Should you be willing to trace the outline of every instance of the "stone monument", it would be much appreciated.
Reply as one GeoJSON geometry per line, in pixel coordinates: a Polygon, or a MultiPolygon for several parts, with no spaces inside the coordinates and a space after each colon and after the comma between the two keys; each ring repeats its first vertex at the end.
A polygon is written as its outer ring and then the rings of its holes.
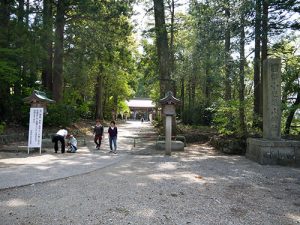
{"type": "Polygon", "coordinates": [[[172,92],[168,91],[163,99],[160,100],[161,105],[162,103],[163,109],[163,114],[164,114],[166,118],[165,119],[166,122],[165,127],[165,142],[158,143],[158,145],[165,145],[165,154],[167,155],[171,155],[171,151],[174,147],[174,149],[179,149],[177,148],[183,149],[184,147],[184,143],[179,141],[172,141],[172,117],[176,115],[175,109],[175,105],[180,104],[180,100],[174,97],[172,92]]]}
{"type": "Polygon", "coordinates": [[[280,165],[300,166],[300,141],[285,140],[281,139],[281,60],[277,58],[273,59],[268,59],[264,61],[263,88],[263,138],[251,138],[247,139],[247,144],[246,157],[261,164],[280,165]]]}

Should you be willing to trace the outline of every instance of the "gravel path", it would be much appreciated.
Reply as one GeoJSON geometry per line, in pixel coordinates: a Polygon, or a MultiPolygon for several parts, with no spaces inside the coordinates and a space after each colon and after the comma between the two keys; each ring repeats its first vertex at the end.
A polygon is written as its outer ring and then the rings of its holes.
{"type": "MultiPolygon", "coordinates": [[[[183,153],[173,153],[170,158],[154,150],[153,143],[145,139],[138,142],[135,149],[119,154],[127,154],[124,159],[110,166],[88,173],[57,180],[26,186],[0,190],[0,225],[31,224],[51,224],[55,225],[64,224],[76,225],[85,224],[168,224],[172,225],[195,224],[199,225],[214,224],[238,224],[277,225],[300,224],[300,169],[296,168],[273,166],[262,166],[241,156],[230,156],[221,154],[205,144],[189,145],[183,153]]],[[[147,133],[146,124],[142,133],[147,133]]]]}

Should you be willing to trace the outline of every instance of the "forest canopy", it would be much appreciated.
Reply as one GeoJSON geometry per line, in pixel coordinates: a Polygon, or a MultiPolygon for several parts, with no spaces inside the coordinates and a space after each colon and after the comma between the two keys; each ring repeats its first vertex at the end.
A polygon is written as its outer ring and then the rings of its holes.
{"type": "Polygon", "coordinates": [[[125,103],[129,98],[140,97],[152,98],[156,103],[167,91],[171,90],[183,102],[177,110],[177,120],[185,124],[214,126],[223,134],[235,134],[239,136],[246,136],[252,133],[260,133],[262,128],[262,87],[263,61],[269,57],[280,57],[282,61],[282,132],[287,133],[298,134],[300,129],[299,115],[300,91],[299,79],[300,63],[299,49],[300,3],[296,0],[212,0],[208,1],[186,0],[128,0],[124,1],[112,0],[8,0],[0,2],[0,126],[14,122],[28,124],[29,105],[24,104],[23,99],[31,94],[34,89],[46,92],[48,97],[55,100],[56,104],[50,105],[45,120],[46,125],[59,125],[72,123],[80,118],[99,119],[110,119],[112,110],[118,114],[129,110],[125,103]],[[143,21],[145,17],[152,18],[144,23],[141,38],[136,36],[137,25],[143,21]],[[137,22],[132,18],[140,18],[137,22]]]}

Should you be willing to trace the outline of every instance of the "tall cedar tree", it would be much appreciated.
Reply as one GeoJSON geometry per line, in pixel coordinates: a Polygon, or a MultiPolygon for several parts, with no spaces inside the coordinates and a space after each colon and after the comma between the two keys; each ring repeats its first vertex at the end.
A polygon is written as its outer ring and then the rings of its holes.
{"type": "Polygon", "coordinates": [[[242,135],[243,136],[245,137],[247,132],[246,130],[246,126],[245,119],[246,121],[245,114],[245,80],[244,82],[245,76],[245,17],[244,13],[241,13],[240,18],[240,52],[239,71],[239,124],[242,135]]]}
{"type": "Polygon", "coordinates": [[[165,21],[164,2],[163,0],[154,0],[154,8],[155,24],[156,40],[156,44],[158,56],[159,64],[160,94],[161,98],[164,97],[166,92],[170,90],[173,90],[170,75],[169,64],[170,66],[169,59],[169,52],[168,39],[165,21]]]}
{"type": "Polygon", "coordinates": [[[64,40],[64,36],[65,16],[66,2],[63,0],[58,0],[57,7],[56,21],[55,40],[54,62],[53,69],[53,97],[55,101],[59,102],[63,100],[63,64],[64,45],[63,44],[64,40]]]}
{"type": "Polygon", "coordinates": [[[261,90],[260,63],[261,56],[260,58],[261,48],[261,1],[263,0],[256,0],[255,13],[255,42],[254,63],[254,117],[253,115],[254,120],[253,123],[255,127],[258,127],[259,125],[260,118],[262,118],[262,114],[260,109],[260,105],[261,97],[260,99],[261,93],[260,95],[261,90]]]}
{"type": "MultiPolygon", "coordinates": [[[[0,61],[4,61],[3,62],[8,59],[5,58],[6,53],[10,52],[9,51],[9,21],[11,12],[11,8],[14,1],[10,0],[2,0],[4,1],[0,1],[0,50],[3,54],[0,54],[0,61]]],[[[9,99],[9,93],[10,95],[9,86],[9,82],[6,81],[8,80],[3,79],[5,71],[6,70],[1,69],[0,88],[0,121],[4,121],[8,117],[9,113],[9,104],[10,106],[9,99]]],[[[9,62],[4,63],[6,64],[3,63],[3,65],[9,64],[9,62]]]]}
{"type": "Polygon", "coordinates": [[[44,0],[43,3],[43,31],[42,36],[43,36],[42,40],[43,44],[42,46],[44,49],[44,55],[42,73],[42,83],[45,89],[49,91],[52,91],[52,75],[53,53],[53,37],[52,39],[53,33],[53,19],[52,21],[53,13],[53,0],[44,0]]]}
{"type": "Polygon", "coordinates": [[[225,2],[225,17],[226,21],[225,34],[225,74],[225,100],[230,100],[231,98],[231,91],[230,72],[231,74],[230,67],[230,42],[231,38],[230,16],[230,2],[231,1],[227,0],[225,2]]]}

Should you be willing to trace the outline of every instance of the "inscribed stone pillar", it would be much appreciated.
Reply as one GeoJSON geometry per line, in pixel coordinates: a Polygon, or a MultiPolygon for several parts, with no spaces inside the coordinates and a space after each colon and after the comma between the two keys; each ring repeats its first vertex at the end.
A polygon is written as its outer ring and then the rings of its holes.
{"type": "Polygon", "coordinates": [[[269,59],[264,61],[263,86],[263,138],[271,140],[281,140],[281,60],[277,58],[269,59]]]}
{"type": "Polygon", "coordinates": [[[280,59],[268,59],[264,61],[263,88],[263,138],[247,138],[247,144],[246,157],[263,165],[277,165],[300,166],[300,141],[288,140],[281,139],[281,132],[280,134],[281,126],[281,64],[280,59]]]}
{"type": "Polygon", "coordinates": [[[172,132],[172,116],[167,115],[166,118],[166,124],[165,145],[166,145],[165,152],[166,155],[171,155],[171,146],[172,142],[171,138],[172,132]]]}

